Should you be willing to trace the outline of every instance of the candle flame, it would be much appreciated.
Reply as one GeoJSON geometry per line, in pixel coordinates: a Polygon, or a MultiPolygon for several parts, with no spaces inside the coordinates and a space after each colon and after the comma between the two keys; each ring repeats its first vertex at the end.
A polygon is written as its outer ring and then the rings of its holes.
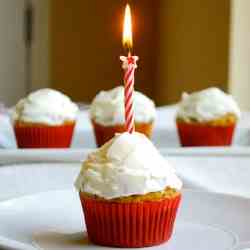
{"type": "Polygon", "coordinates": [[[129,4],[126,5],[124,21],[123,32],[123,46],[128,49],[132,49],[133,44],[132,37],[132,23],[131,12],[129,4]]]}

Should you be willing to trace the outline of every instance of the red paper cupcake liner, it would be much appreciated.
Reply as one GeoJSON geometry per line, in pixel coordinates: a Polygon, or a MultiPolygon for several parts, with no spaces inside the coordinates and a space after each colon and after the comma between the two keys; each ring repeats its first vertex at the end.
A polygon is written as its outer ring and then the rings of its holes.
{"type": "Polygon", "coordinates": [[[70,147],[74,129],[75,124],[73,123],[71,124],[66,124],[58,126],[42,126],[36,125],[32,126],[16,125],[14,126],[14,130],[18,147],[19,148],[66,148],[70,147]]]}
{"type": "Polygon", "coordinates": [[[85,218],[86,225],[89,238],[94,244],[113,247],[146,247],[160,244],[169,240],[172,234],[177,211],[181,199],[181,195],[179,195],[174,198],[158,201],[130,202],[129,203],[107,202],[89,198],[86,198],[80,194],[81,201],[85,218]]]}
{"type": "MultiPolygon", "coordinates": [[[[97,146],[100,147],[108,141],[113,138],[116,133],[121,133],[126,131],[125,125],[124,125],[104,126],[99,124],[92,120],[92,123],[95,135],[96,141],[97,146]]],[[[150,138],[152,133],[153,127],[153,123],[136,123],[135,125],[135,129],[136,131],[144,134],[149,138],[150,138]]]]}
{"type": "Polygon", "coordinates": [[[199,124],[192,124],[181,122],[177,122],[177,126],[180,142],[182,146],[228,146],[232,144],[232,141],[235,128],[235,124],[231,124],[227,126],[215,126],[199,124]]]}

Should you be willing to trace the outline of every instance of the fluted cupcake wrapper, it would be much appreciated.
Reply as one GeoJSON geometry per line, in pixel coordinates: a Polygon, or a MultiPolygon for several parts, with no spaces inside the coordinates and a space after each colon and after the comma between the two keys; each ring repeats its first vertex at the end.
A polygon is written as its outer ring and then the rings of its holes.
{"type": "Polygon", "coordinates": [[[88,235],[91,241],[96,244],[101,245],[115,247],[146,247],[160,244],[166,241],[171,237],[178,207],[181,199],[181,194],[173,198],[156,201],[131,202],[127,203],[117,202],[107,202],[85,197],[80,194],[80,197],[83,209],[88,235]]]}
{"type": "Polygon", "coordinates": [[[74,129],[75,125],[74,123],[70,124],[66,124],[58,126],[35,126],[37,125],[31,126],[23,126],[15,125],[14,130],[18,147],[19,148],[66,148],[70,147],[74,129]]]}
{"type": "MultiPolygon", "coordinates": [[[[126,131],[125,125],[117,124],[118,125],[108,126],[104,126],[95,122],[96,121],[92,120],[93,129],[95,134],[96,142],[97,146],[99,147],[106,143],[108,141],[113,138],[116,133],[121,133],[126,131]]],[[[151,122],[147,123],[136,123],[135,125],[135,129],[136,131],[144,134],[149,138],[150,138],[152,133],[153,127],[153,123],[151,122]]]]}
{"type": "Polygon", "coordinates": [[[232,124],[225,126],[214,126],[203,124],[195,124],[191,123],[177,122],[177,126],[180,142],[182,146],[227,146],[231,145],[236,124],[232,124]]]}

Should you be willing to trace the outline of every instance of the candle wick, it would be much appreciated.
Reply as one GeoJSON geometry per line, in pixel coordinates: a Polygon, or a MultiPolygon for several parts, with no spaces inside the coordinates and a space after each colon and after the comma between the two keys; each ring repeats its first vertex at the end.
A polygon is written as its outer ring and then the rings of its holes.
{"type": "Polygon", "coordinates": [[[131,51],[129,47],[128,52],[128,57],[131,57],[131,51]]]}

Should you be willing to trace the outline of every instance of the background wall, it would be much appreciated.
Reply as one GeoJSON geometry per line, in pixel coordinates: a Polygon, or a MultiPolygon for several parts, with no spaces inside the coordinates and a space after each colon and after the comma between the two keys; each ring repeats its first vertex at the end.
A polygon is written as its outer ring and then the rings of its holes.
{"type": "MultiPolygon", "coordinates": [[[[136,89],[142,91],[156,100],[157,104],[167,104],[177,101],[183,91],[192,91],[216,85],[225,90],[228,90],[230,9],[230,0],[187,0],[183,1],[169,0],[135,0],[130,2],[133,12],[135,53],[140,57],[139,67],[136,73],[136,89]]],[[[88,1],[76,0],[72,1],[62,0],[49,1],[50,5],[50,72],[51,86],[64,91],[78,101],[91,101],[93,97],[99,90],[112,88],[117,85],[122,84],[122,72],[118,56],[124,53],[121,45],[123,14],[126,1],[108,0],[104,1],[94,0],[88,1]]]]}
{"type": "Polygon", "coordinates": [[[250,110],[250,65],[250,35],[249,31],[250,17],[250,0],[232,0],[232,4],[231,7],[232,11],[231,20],[231,36],[230,57],[229,84],[230,92],[234,95],[236,99],[240,104],[242,108],[250,110]]]}
{"type": "Polygon", "coordinates": [[[50,67],[50,33],[51,35],[50,28],[50,6],[49,4],[50,0],[32,0],[31,2],[33,5],[34,15],[33,22],[33,37],[31,58],[32,62],[31,69],[31,90],[47,87],[51,85],[50,76],[50,71],[49,73],[50,67]]]}
{"type": "MultiPolygon", "coordinates": [[[[76,0],[72,1],[64,0],[51,0],[51,78],[53,87],[63,90],[78,101],[91,101],[94,95],[102,89],[112,88],[122,83],[122,79],[123,73],[121,69],[120,55],[124,54],[122,46],[122,32],[124,9],[126,1],[109,0],[103,1],[92,0],[88,1],[76,0]]],[[[148,95],[153,97],[155,61],[153,52],[154,48],[155,29],[154,10],[155,1],[133,1],[134,27],[134,41],[136,54],[140,56],[139,67],[136,73],[136,88],[143,91],[148,95]]]]}
{"type": "Polygon", "coordinates": [[[160,43],[157,56],[158,62],[157,87],[155,96],[159,104],[171,103],[177,101],[183,91],[194,91],[216,85],[224,90],[228,89],[228,71],[229,39],[230,13],[230,0],[190,0],[186,1],[166,0],[160,1],[159,21],[158,22],[159,30],[157,37],[160,43]]]}
{"type": "Polygon", "coordinates": [[[26,80],[27,75],[26,58],[25,40],[24,33],[24,20],[25,0],[20,0],[18,1],[0,1],[0,59],[0,102],[3,102],[7,105],[12,105],[18,101],[22,97],[26,94],[27,89],[26,80]]]}
{"type": "MultiPolygon", "coordinates": [[[[121,45],[122,27],[125,0],[88,1],[76,0],[71,1],[63,0],[14,0],[10,1],[0,1],[0,25],[2,32],[0,47],[1,56],[0,63],[0,100],[11,106],[19,99],[31,90],[44,87],[51,86],[65,92],[78,101],[90,101],[99,90],[110,88],[122,83],[122,74],[119,59],[119,55],[124,53],[121,45]],[[30,69],[27,64],[27,52],[24,39],[25,33],[24,21],[25,5],[30,1],[34,7],[34,31],[30,69]],[[31,86],[27,83],[31,80],[31,86]]],[[[142,91],[156,100],[157,104],[165,104],[174,102],[178,100],[182,91],[192,91],[207,87],[215,84],[223,89],[231,92],[243,108],[250,109],[250,103],[248,95],[250,86],[249,64],[250,40],[248,33],[250,5],[249,0],[185,0],[181,1],[169,0],[134,0],[130,2],[133,12],[135,53],[140,56],[139,67],[136,73],[136,89],[142,91]]]]}

